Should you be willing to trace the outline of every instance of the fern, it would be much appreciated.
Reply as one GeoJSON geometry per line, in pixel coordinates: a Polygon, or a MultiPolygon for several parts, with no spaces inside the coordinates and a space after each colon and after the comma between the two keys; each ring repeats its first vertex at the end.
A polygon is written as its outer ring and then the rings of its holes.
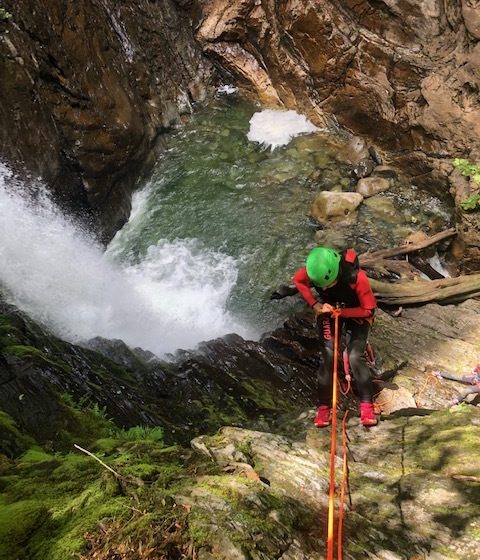
{"type": "Polygon", "coordinates": [[[139,441],[137,440],[147,441],[162,442],[164,435],[164,431],[162,427],[133,426],[135,427],[130,428],[127,430],[117,430],[115,436],[125,441],[139,441]]]}

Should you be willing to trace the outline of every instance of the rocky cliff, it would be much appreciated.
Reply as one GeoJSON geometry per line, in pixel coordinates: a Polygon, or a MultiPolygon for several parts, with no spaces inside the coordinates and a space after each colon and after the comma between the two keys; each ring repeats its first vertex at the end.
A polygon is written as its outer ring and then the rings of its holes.
{"type": "MultiPolygon", "coordinates": [[[[318,344],[311,310],[294,318],[256,344],[234,335],[204,344],[195,352],[178,354],[176,363],[160,362],[147,352],[129,350],[121,341],[92,340],[88,349],[62,342],[10,306],[0,304],[0,558],[52,559],[83,558],[135,560],[159,558],[266,560],[321,560],[325,555],[330,429],[318,430],[312,426],[318,344]],[[93,452],[103,465],[74,446],[93,452]]],[[[394,317],[380,312],[371,336],[377,355],[378,402],[383,411],[381,423],[369,431],[359,425],[356,398],[341,398],[340,415],[348,413],[349,487],[344,532],[344,559],[401,560],[409,558],[472,560],[478,557],[479,408],[470,404],[450,405],[466,385],[432,377],[428,372],[433,368],[459,375],[470,372],[478,357],[480,302],[471,300],[457,307],[431,305],[394,317]]]]}
{"type": "MultiPolygon", "coordinates": [[[[417,184],[449,192],[446,177],[451,171],[451,157],[467,157],[477,162],[480,157],[480,4],[472,0],[292,0],[281,2],[270,0],[195,0],[195,35],[208,55],[265,103],[299,109],[317,123],[337,124],[370,139],[387,151],[387,159],[404,168],[417,184]]],[[[464,217],[459,209],[460,232],[469,230],[461,239],[460,253],[467,269],[480,268],[479,221],[464,217]]],[[[472,192],[453,175],[451,185],[458,194],[458,201],[472,192]]]]}
{"type": "Polygon", "coordinates": [[[187,14],[183,11],[182,2],[167,0],[160,2],[146,1],[81,0],[77,2],[62,0],[2,0],[0,16],[0,158],[16,164],[17,170],[43,179],[70,208],[90,213],[105,240],[109,239],[129,216],[131,191],[161,133],[173,125],[181,114],[191,112],[193,103],[204,98],[210,81],[211,68],[193,39],[187,14]]]}

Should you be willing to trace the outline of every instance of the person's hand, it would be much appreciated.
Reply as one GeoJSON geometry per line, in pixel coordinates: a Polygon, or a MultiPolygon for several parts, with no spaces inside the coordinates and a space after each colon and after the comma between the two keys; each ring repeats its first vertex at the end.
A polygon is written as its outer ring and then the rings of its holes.
{"type": "Polygon", "coordinates": [[[331,315],[331,317],[339,317],[341,314],[341,310],[332,306],[331,304],[317,302],[319,303],[314,304],[313,309],[316,318],[322,315],[331,315]]]}
{"type": "Polygon", "coordinates": [[[334,308],[329,304],[323,304],[319,302],[314,304],[313,309],[316,318],[320,317],[318,316],[329,314],[334,308]]]}
{"type": "Polygon", "coordinates": [[[326,314],[331,314],[335,309],[331,304],[325,303],[323,305],[323,313],[326,314]]]}

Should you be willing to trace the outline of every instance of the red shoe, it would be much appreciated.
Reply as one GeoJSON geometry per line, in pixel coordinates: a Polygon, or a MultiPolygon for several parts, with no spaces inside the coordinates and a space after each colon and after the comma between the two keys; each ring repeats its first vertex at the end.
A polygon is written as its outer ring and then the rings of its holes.
{"type": "Polygon", "coordinates": [[[374,406],[371,402],[360,402],[360,418],[362,425],[368,427],[377,425],[377,419],[375,415],[374,406]]]}
{"type": "Polygon", "coordinates": [[[314,421],[314,425],[317,427],[325,427],[330,425],[330,419],[331,411],[330,407],[324,405],[320,405],[317,410],[317,412],[314,421]]]}

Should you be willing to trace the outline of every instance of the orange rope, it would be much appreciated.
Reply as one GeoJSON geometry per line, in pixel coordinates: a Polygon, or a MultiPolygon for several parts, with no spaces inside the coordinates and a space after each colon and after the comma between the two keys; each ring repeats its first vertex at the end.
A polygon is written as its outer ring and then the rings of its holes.
{"type": "Polygon", "coordinates": [[[339,318],[337,314],[334,317],[334,355],[333,372],[332,395],[332,425],[331,438],[330,461],[330,478],[329,499],[328,520],[327,543],[327,560],[333,560],[334,530],[334,511],[335,489],[335,469],[336,447],[337,406],[337,391],[338,369],[338,356],[339,334],[339,318]]]}
{"type": "Polygon", "coordinates": [[[337,537],[337,547],[338,545],[337,554],[338,554],[337,559],[342,560],[343,551],[342,546],[343,517],[344,511],[345,495],[347,483],[348,470],[347,453],[348,455],[347,439],[348,439],[346,427],[346,423],[348,414],[348,410],[346,410],[342,422],[342,440],[343,456],[342,477],[339,509],[337,537]]]}
{"type": "Polygon", "coordinates": [[[343,396],[345,396],[350,392],[351,388],[351,379],[350,377],[346,377],[347,385],[347,387],[345,391],[343,391],[341,385],[340,386],[340,391],[343,396]]]}
{"type": "Polygon", "coordinates": [[[414,398],[417,405],[418,407],[418,401],[419,403],[421,397],[427,388],[430,382],[432,379],[434,384],[438,384],[440,383],[440,379],[431,372],[433,371],[428,371],[425,381],[422,387],[418,393],[414,394],[414,398]]]}

